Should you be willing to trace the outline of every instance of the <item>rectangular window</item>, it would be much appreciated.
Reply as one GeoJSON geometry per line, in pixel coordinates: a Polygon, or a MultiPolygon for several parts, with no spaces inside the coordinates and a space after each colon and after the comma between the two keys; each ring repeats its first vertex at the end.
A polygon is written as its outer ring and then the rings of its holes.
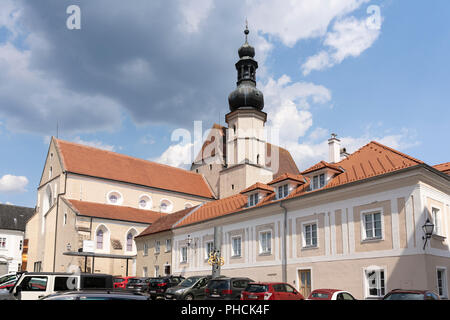
{"type": "Polygon", "coordinates": [[[385,275],[384,270],[380,269],[378,270],[367,270],[365,271],[366,279],[366,296],[370,298],[379,298],[384,296],[385,294],[385,275]]]}
{"type": "Polygon", "coordinates": [[[314,190],[318,189],[319,185],[319,178],[318,176],[314,176],[313,179],[313,190],[314,190]]]}
{"type": "Polygon", "coordinates": [[[22,291],[46,291],[48,279],[47,277],[34,277],[30,276],[25,278],[20,285],[22,291]]]}
{"type": "Polygon", "coordinates": [[[210,241],[208,242],[206,242],[205,249],[205,259],[209,259],[210,255],[210,253],[214,251],[214,242],[210,241]]]}
{"type": "Polygon", "coordinates": [[[148,243],[145,242],[144,244],[143,253],[144,256],[148,256],[148,243]]]}
{"type": "Polygon", "coordinates": [[[253,206],[257,204],[258,204],[259,200],[258,194],[256,193],[257,194],[253,194],[249,195],[248,199],[248,203],[249,207],[253,206]]]}
{"type": "Polygon", "coordinates": [[[288,189],[289,185],[287,184],[283,185],[278,187],[278,199],[281,199],[286,197],[287,195],[288,197],[289,191],[289,187],[288,189]]]}
{"type": "Polygon", "coordinates": [[[42,262],[40,261],[36,262],[34,264],[34,272],[41,272],[41,268],[42,262]]]}
{"type": "Polygon", "coordinates": [[[78,278],[76,277],[55,277],[54,282],[54,291],[67,291],[76,289],[77,287],[78,278]]]}
{"type": "Polygon", "coordinates": [[[187,261],[187,247],[181,247],[181,263],[186,263],[187,261]]]}
{"type": "Polygon", "coordinates": [[[437,235],[442,235],[441,224],[441,219],[440,210],[437,208],[433,207],[432,210],[432,218],[434,226],[434,228],[433,233],[437,235]]]}
{"type": "Polygon", "coordinates": [[[19,245],[19,250],[22,251],[23,247],[23,240],[20,240],[19,245]]]}
{"type": "Polygon", "coordinates": [[[6,247],[6,238],[2,237],[1,239],[0,237],[0,249],[5,249],[6,247]]]}
{"type": "Polygon", "coordinates": [[[303,232],[304,230],[304,247],[317,247],[317,224],[315,223],[311,224],[304,225],[303,232]]]}
{"type": "Polygon", "coordinates": [[[172,247],[171,239],[166,239],[166,247],[165,251],[168,252],[170,252],[172,247]]]}
{"type": "Polygon", "coordinates": [[[241,255],[241,237],[233,237],[232,240],[232,251],[233,249],[232,256],[235,257],[240,257],[241,255]]]}
{"type": "Polygon", "coordinates": [[[155,241],[155,252],[156,254],[160,253],[160,241],[158,240],[159,241],[155,241]]]}
{"type": "Polygon", "coordinates": [[[271,252],[271,231],[264,231],[266,232],[261,232],[259,236],[260,248],[260,254],[270,254],[271,252]]]}
{"type": "Polygon", "coordinates": [[[381,239],[382,237],[382,224],[381,213],[377,212],[379,213],[374,213],[364,214],[364,220],[365,240],[374,239],[381,239]]]}
{"type": "Polygon", "coordinates": [[[319,188],[323,188],[325,185],[325,174],[320,174],[319,179],[319,188]]]}
{"type": "Polygon", "coordinates": [[[448,298],[447,284],[447,280],[446,269],[440,268],[438,268],[437,271],[437,281],[438,293],[441,298],[448,298]]]}
{"type": "Polygon", "coordinates": [[[148,277],[148,268],[147,267],[143,267],[143,277],[148,277]]]}
{"type": "Polygon", "coordinates": [[[159,277],[159,265],[155,265],[154,267],[155,271],[154,275],[155,277],[159,277]]]}

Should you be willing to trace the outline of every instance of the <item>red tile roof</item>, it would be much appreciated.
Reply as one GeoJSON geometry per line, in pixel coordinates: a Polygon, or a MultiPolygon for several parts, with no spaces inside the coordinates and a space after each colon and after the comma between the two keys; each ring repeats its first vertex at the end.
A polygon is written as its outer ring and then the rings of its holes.
{"type": "Polygon", "coordinates": [[[301,184],[305,184],[305,180],[303,176],[301,175],[296,175],[288,173],[286,173],[279,176],[279,177],[268,183],[268,185],[272,185],[285,180],[290,180],[295,181],[301,184]]]}
{"type": "Polygon", "coordinates": [[[448,175],[450,175],[450,162],[446,162],[448,163],[444,163],[433,166],[433,168],[434,168],[448,175]]]}
{"type": "Polygon", "coordinates": [[[266,191],[270,193],[274,192],[273,188],[267,185],[268,184],[259,183],[259,182],[247,188],[240,192],[242,194],[243,194],[256,190],[261,190],[266,191]]]}
{"type": "Polygon", "coordinates": [[[79,215],[106,219],[126,221],[148,224],[154,223],[156,221],[160,218],[168,214],[145,210],[122,206],[104,204],[82,201],[68,199],[64,199],[67,204],[79,215]]]}
{"type": "Polygon", "coordinates": [[[345,159],[336,164],[344,169],[344,172],[336,176],[329,182],[325,188],[330,188],[347,183],[356,181],[384,174],[402,169],[420,164],[423,164],[423,162],[410,156],[376,142],[372,141],[355,152],[350,155],[345,159]]]}
{"type": "Polygon", "coordinates": [[[152,225],[148,227],[140,234],[135,238],[142,237],[148,235],[157,233],[170,230],[176,222],[177,222],[183,218],[198,207],[198,206],[190,208],[189,208],[179,211],[175,213],[164,216],[155,221],[152,225]]]}
{"type": "Polygon", "coordinates": [[[303,175],[311,173],[319,170],[324,168],[328,168],[338,172],[339,173],[343,172],[343,170],[338,166],[324,161],[320,161],[320,162],[314,165],[306,170],[302,172],[303,175]]]}
{"type": "MultiPolygon", "coordinates": [[[[344,172],[334,177],[324,188],[313,191],[308,191],[310,183],[310,179],[305,176],[306,182],[298,187],[285,199],[298,197],[325,189],[340,186],[348,183],[365,179],[421,164],[423,164],[423,162],[393,149],[385,146],[376,142],[370,142],[348,157],[335,165],[343,168],[344,172]]],[[[247,207],[247,197],[241,194],[206,203],[201,207],[173,227],[176,228],[193,224],[234,213],[239,212],[243,213],[250,208],[247,207]]],[[[282,200],[276,200],[275,193],[271,193],[262,201],[255,206],[251,208],[263,206],[271,203],[275,203],[282,200]]]]}
{"type": "Polygon", "coordinates": [[[189,171],[116,153],[61,140],[55,139],[56,144],[62,159],[64,169],[69,172],[96,177],[135,184],[150,187],[178,192],[206,198],[213,198],[212,192],[202,175],[189,171]]]}

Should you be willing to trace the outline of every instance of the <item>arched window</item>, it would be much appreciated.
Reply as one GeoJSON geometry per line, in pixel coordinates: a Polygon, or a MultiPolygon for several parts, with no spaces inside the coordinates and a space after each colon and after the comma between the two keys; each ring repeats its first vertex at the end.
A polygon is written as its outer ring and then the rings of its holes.
{"type": "Polygon", "coordinates": [[[102,250],[103,248],[103,234],[104,234],[102,229],[99,229],[97,232],[97,249],[98,249],[102,250]]]}
{"type": "Polygon", "coordinates": [[[133,236],[131,232],[129,234],[128,232],[127,239],[127,251],[132,251],[133,249],[133,236]]]}
{"type": "Polygon", "coordinates": [[[173,206],[172,202],[166,199],[162,199],[160,203],[160,211],[166,213],[172,212],[173,206]]]}
{"type": "Polygon", "coordinates": [[[107,203],[110,204],[117,205],[121,205],[123,201],[123,198],[121,194],[117,191],[110,191],[107,195],[107,203]]]}
{"type": "Polygon", "coordinates": [[[50,186],[51,185],[47,185],[43,199],[43,205],[42,210],[43,214],[47,213],[47,212],[53,205],[53,199],[52,190],[50,186]]]}
{"type": "Polygon", "coordinates": [[[144,209],[151,209],[152,207],[152,199],[148,196],[146,195],[142,195],[139,199],[139,208],[144,209]]]}

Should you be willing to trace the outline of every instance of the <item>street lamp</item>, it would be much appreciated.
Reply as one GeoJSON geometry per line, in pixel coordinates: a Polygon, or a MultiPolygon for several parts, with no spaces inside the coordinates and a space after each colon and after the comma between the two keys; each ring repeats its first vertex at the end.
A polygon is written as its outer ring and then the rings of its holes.
{"type": "Polygon", "coordinates": [[[424,230],[425,236],[421,238],[425,241],[423,249],[425,250],[426,244],[428,240],[429,239],[430,239],[433,233],[434,228],[434,224],[430,222],[429,218],[427,218],[426,223],[422,226],[423,232],[424,230]]]}

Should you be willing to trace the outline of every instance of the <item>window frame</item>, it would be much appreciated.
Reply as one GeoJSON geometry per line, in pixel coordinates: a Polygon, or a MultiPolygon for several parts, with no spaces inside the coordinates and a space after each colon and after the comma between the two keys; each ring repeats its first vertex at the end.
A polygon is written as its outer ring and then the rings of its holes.
{"type": "Polygon", "coordinates": [[[166,239],[165,244],[165,251],[166,253],[171,251],[172,249],[172,239],[166,239]]]}
{"type": "Polygon", "coordinates": [[[272,236],[273,232],[272,229],[266,229],[258,232],[259,251],[259,255],[271,255],[272,253],[272,236]],[[266,246],[268,242],[269,243],[269,250],[264,250],[263,245],[263,234],[268,234],[266,233],[270,233],[269,242],[266,238],[266,246]]]}
{"type": "Polygon", "coordinates": [[[187,264],[188,260],[188,250],[187,246],[181,246],[180,249],[180,263],[183,264],[187,264]],[[184,254],[185,252],[185,256],[184,254]]]}
{"type": "Polygon", "coordinates": [[[149,246],[147,242],[144,242],[143,245],[143,256],[148,256],[148,254],[149,246]]]}
{"type": "Polygon", "coordinates": [[[278,185],[276,188],[276,193],[277,199],[283,199],[290,195],[290,184],[288,183],[284,183],[286,184],[278,185]],[[281,191],[281,196],[280,194],[281,191]]]}
{"type": "Polygon", "coordinates": [[[437,292],[438,296],[442,299],[448,299],[448,286],[447,269],[446,267],[438,266],[436,268],[436,276],[437,292]],[[439,272],[443,272],[444,279],[441,279],[442,285],[442,295],[440,294],[439,279],[439,272]]]}
{"type": "Polygon", "coordinates": [[[5,237],[0,237],[0,250],[7,250],[7,238],[5,237]]]}
{"type": "Polygon", "coordinates": [[[364,210],[360,212],[361,234],[361,242],[363,242],[380,241],[385,240],[385,229],[384,212],[383,208],[373,208],[375,209],[364,210]],[[366,220],[366,216],[370,216],[370,215],[374,216],[376,214],[380,214],[381,233],[382,234],[378,237],[375,236],[375,219],[372,220],[373,237],[367,237],[366,220]]]}
{"type": "MultiPolygon", "coordinates": [[[[318,220],[310,220],[312,221],[308,221],[302,222],[301,227],[302,225],[302,248],[308,249],[311,248],[318,248],[319,246],[319,225],[318,220]],[[306,232],[305,228],[309,226],[313,226],[314,224],[316,227],[316,244],[309,244],[307,243],[306,232]]],[[[312,229],[311,232],[311,241],[313,240],[312,235],[312,229]]]]}
{"type": "Polygon", "coordinates": [[[441,212],[442,212],[441,208],[434,206],[432,206],[431,211],[431,216],[433,224],[434,224],[433,235],[444,237],[442,225],[442,216],[441,212]]]}
{"type": "Polygon", "coordinates": [[[159,240],[155,240],[155,254],[159,254],[161,252],[160,247],[161,249],[161,241],[159,240]]]}
{"type": "Polygon", "coordinates": [[[235,258],[239,258],[242,257],[242,237],[241,235],[231,236],[231,257],[235,258]],[[239,251],[240,252],[236,253],[235,246],[234,247],[235,242],[233,242],[237,239],[239,239],[239,251]]]}
{"type": "Polygon", "coordinates": [[[253,193],[248,196],[248,207],[252,207],[257,205],[259,202],[259,193],[253,193]]]}

